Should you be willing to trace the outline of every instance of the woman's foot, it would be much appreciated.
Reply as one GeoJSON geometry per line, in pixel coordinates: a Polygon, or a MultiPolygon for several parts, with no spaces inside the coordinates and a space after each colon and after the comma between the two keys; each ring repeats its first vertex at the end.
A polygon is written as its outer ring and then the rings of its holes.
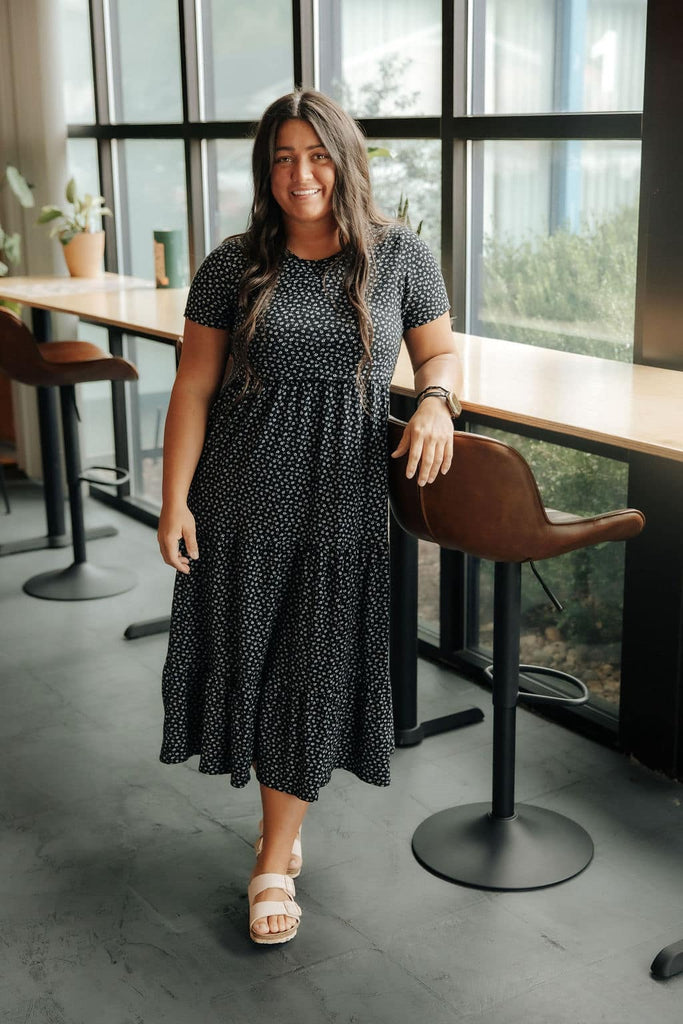
{"type": "MultiPolygon", "coordinates": [[[[260,917],[252,917],[251,931],[257,935],[264,936],[290,932],[297,924],[299,919],[284,913],[260,917]]],[[[266,888],[254,896],[253,904],[256,908],[259,902],[282,902],[286,903],[293,900],[294,892],[294,883],[288,879],[292,891],[277,887],[266,888]]],[[[266,863],[262,857],[258,857],[253,871],[250,877],[250,882],[259,875],[272,874],[288,877],[281,867],[266,863]]]]}

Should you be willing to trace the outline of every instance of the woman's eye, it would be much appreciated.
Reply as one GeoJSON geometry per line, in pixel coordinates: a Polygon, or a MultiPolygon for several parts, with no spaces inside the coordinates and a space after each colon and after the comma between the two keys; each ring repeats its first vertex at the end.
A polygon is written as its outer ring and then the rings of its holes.
{"type": "Polygon", "coordinates": [[[330,159],[330,157],[328,153],[319,153],[314,155],[316,156],[316,157],[321,159],[322,160],[330,159]]]}

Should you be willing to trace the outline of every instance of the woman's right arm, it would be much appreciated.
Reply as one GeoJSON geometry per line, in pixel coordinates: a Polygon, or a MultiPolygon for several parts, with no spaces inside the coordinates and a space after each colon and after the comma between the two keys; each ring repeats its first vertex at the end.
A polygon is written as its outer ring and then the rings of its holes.
{"type": "Polygon", "coordinates": [[[189,559],[179,553],[179,542],[181,537],[191,558],[199,558],[194,518],[187,505],[188,492],[204,443],[210,406],[223,381],[229,345],[229,331],[210,328],[186,319],[180,361],[169,404],[164,431],[162,501],[157,536],[163,560],[177,570],[187,574],[190,570],[189,559]]]}

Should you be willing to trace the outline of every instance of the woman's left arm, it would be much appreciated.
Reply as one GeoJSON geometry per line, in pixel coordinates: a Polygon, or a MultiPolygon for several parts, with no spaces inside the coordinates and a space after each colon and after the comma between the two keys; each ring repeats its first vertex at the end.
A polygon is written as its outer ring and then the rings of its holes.
{"type": "MultiPolygon", "coordinates": [[[[437,395],[425,397],[405,427],[401,440],[391,457],[398,457],[409,451],[406,472],[407,478],[413,476],[419,464],[418,484],[422,486],[435,480],[439,470],[445,474],[451,466],[453,447],[453,425],[450,412],[443,398],[437,395]]],[[[415,389],[417,393],[429,385],[436,384],[459,393],[463,382],[462,365],[452,333],[450,316],[447,312],[431,322],[406,330],[404,336],[414,371],[415,389]]]]}

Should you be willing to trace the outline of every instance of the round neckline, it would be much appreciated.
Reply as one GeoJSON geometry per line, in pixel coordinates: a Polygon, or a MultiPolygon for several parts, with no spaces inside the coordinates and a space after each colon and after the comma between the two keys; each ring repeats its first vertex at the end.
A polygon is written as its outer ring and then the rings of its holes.
{"type": "Polygon", "coordinates": [[[313,263],[320,264],[337,258],[341,256],[343,250],[340,250],[330,256],[318,258],[305,258],[299,256],[287,247],[285,247],[285,253],[289,255],[298,261],[304,263],[313,263]]]}

